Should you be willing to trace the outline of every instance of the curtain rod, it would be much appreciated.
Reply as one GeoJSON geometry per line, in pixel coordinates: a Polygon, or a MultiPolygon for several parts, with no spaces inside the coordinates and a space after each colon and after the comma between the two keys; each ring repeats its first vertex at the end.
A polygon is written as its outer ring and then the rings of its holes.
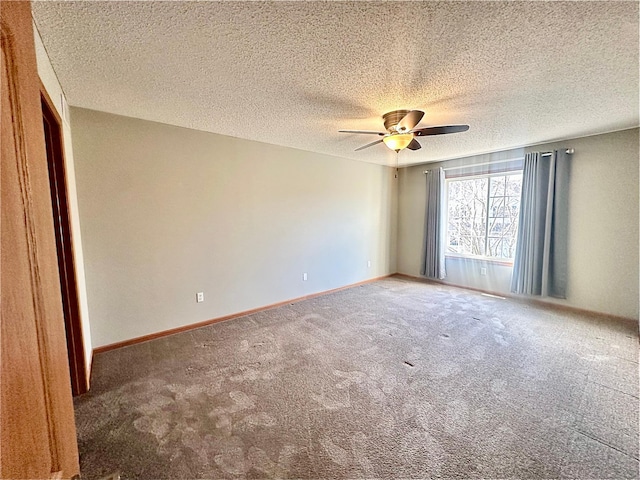
{"type": "MultiPolygon", "coordinates": [[[[444,171],[476,167],[497,164],[524,160],[524,157],[518,157],[516,158],[490,161],[479,163],[444,168],[444,171]]],[[[566,150],[565,153],[570,154],[574,154],[574,149],[572,148],[566,150]]],[[[550,156],[553,152],[546,152],[541,154],[541,156],[550,156]]],[[[426,174],[430,171],[426,170],[422,173],[426,174]]]]}

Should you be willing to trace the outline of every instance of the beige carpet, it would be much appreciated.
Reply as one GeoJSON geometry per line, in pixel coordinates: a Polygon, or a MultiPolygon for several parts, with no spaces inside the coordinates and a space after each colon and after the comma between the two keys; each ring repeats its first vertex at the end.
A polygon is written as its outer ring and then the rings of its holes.
{"type": "Polygon", "coordinates": [[[638,478],[638,345],[637,324],[555,311],[459,289],[393,278],[95,356],[92,391],[75,401],[82,475],[91,480],[118,470],[128,478],[638,478]]]}

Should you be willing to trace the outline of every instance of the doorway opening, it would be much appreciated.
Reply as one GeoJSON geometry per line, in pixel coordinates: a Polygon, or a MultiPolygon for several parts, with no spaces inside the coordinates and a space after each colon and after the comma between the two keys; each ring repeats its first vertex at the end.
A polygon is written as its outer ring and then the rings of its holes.
{"type": "Polygon", "coordinates": [[[72,248],[72,240],[64,159],[61,120],[44,88],[41,88],[41,98],[46,149],[53,214],[63,311],[71,381],[72,392],[74,396],[80,395],[88,391],[88,384],[86,376],[86,366],[76,279],[75,265],[72,248]]]}

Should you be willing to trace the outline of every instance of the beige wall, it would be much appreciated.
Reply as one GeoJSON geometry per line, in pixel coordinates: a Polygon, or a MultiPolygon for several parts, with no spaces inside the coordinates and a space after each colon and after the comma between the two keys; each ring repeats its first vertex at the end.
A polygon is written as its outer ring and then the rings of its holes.
{"type": "MultiPolygon", "coordinates": [[[[638,128],[623,131],[479,156],[403,169],[400,176],[398,210],[398,245],[397,264],[399,273],[419,276],[424,226],[425,180],[423,172],[426,168],[484,162],[490,160],[522,157],[526,151],[546,151],[556,148],[573,148],[570,194],[569,249],[568,267],[569,282],[566,300],[548,300],[588,310],[638,319],[639,295],[639,207],[639,169],[638,128]]],[[[479,276],[481,266],[478,262],[447,259],[448,282],[505,293],[509,291],[510,268],[489,265],[487,276],[479,276]]]]}
{"type": "Polygon", "coordinates": [[[76,273],[76,278],[83,337],[87,380],[89,379],[92,356],[92,348],[91,335],[85,278],[84,261],[77,199],[74,160],[70,127],[65,109],[66,99],[46,52],[36,26],[33,23],[38,72],[40,78],[62,121],[63,143],[69,210],[71,223],[70,227],[73,236],[72,243],[76,273]]]}
{"type": "Polygon", "coordinates": [[[395,272],[395,238],[396,180],[390,168],[84,109],[73,108],[71,113],[88,294],[94,347],[100,346],[320,292],[395,272]],[[205,303],[195,303],[196,291],[205,293],[205,303]]]}

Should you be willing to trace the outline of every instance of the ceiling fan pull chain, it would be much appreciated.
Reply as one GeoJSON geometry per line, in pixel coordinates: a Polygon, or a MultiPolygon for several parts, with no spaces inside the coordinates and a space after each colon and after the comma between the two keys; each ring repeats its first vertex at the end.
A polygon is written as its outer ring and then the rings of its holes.
{"type": "Polygon", "coordinates": [[[398,168],[399,162],[398,158],[399,154],[399,150],[396,150],[396,166],[395,179],[399,178],[398,177],[398,168]]]}

